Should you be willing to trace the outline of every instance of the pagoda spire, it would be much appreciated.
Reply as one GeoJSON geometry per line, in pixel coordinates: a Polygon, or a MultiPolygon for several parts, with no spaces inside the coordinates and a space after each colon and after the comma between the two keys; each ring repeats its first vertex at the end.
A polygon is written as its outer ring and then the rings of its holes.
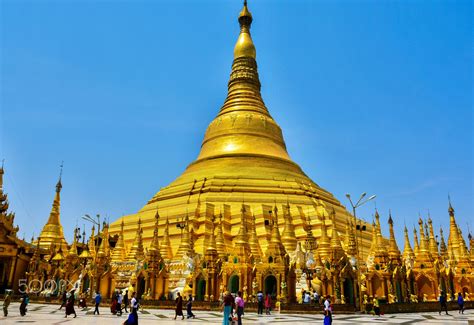
{"type": "Polygon", "coordinates": [[[273,119],[264,103],[260,92],[261,88],[256,59],[256,49],[251,37],[250,30],[253,19],[248,7],[245,3],[238,17],[240,32],[234,48],[234,59],[228,85],[228,92],[224,103],[218,115],[208,128],[198,158],[196,162],[200,162],[213,158],[221,157],[222,155],[233,156],[248,155],[252,156],[256,154],[285,161],[291,161],[285,145],[281,129],[273,119]],[[242,145],[232,145],[238,143],[242,145]],[[258,146],[253,145],[258,142],[258,146]]]}
{"type": "Polygon", "coordinates": [[[388,256],[388,253],[386,245],[385,245],[381,230],[381,228],[380,217],[378,212],[376,209],[375,213],[376,231],[376,251],[378,256],[380,257],[384,257],[388,256]]]}
{"type": "Polygon", "coordinates": [[[420,240],[419,253],[417,257],[416,255],[416,265],[423,265],[423,267],[431,267],[431,258],[427,240],[426,237],[423,220],[422,220],[420,216],[418,223],[419,224],[420,240]]]}
{"type": "Polygon", "coordinates": [[[102,258],[108,258],[110,253],[109,242],[108,224],[104,222],[103,224],[102,233],[102,241],[101,241],[97,255],[97,257],[102,258]]]}
{"type": "Polygon", "coordinates": [[[327,234],[327,228],[325,224],[325,217],[323,212],[320,219],[321,223],[321,235],[319,241],[319,245],[318,250],[317,250],[321,258],[324,259],[329,257],[330,250],[330,246],[331,244],[327,234]]]}
{"type": "Polygon", "coordinates": [[[7,195],[4,193],[3,188],[3,178],[4,172],[3,161],[0,170],[0,215],[6,215],[9,206],[7,198],[7,195]]]}
{"type": "Polygon", "coordinates": [[[440,227],[440,254],[446,261],[449,257],[448,256],[448,249],[446,245],[444,236],[442,227],[440,227]]]}
{"type": "Polygon", "coordinates": [[[449,201],[448,211],[450,218],[450,230],[448,238],[448,251],[452,252],[453,253],[453,257],[456,261],[458,259],[460,254],[459,250],[460,248],[459,241],[459,233],[458,226],[455,219],[455,211],[451,203],[450,197],[448,195],[448,203],[449,201]]]}
{"type": "Polygon", "coordinates": [[[157,272],[161,269],[163,260],[160,253],[160,249],[158,237],[159,221],[159,214],[158,209],[155,215],[155,223],[154,228],[153,237],[146,255],[146,261],[148,265],[148,268],[150,271],[157,272]]]}
{"type": "Polygon", "coordinates": [[[393,220],[391,215],[391,211],[389,211],[389,217],[388,221],[389,227],[390,236],[389,241],[389,246],[388,253],[391,260],[399,260],[400,258],[400,251],[397,244],[394,233],[393,224],[393,220]]]}
{"type": "Polygon", "coordinates": [[[138,222],[138,226],[134,242],[131,247],[129,253],[128,251],[127,260],[130,261],[139,261],[144,259],[144,250],[143,246],[142,233],[143,231],[141,225],[141,218],[139,218],[138,222]]]}
{"type": "Polygon", "coordinates": [[[126,255],[126,250],[124,242],[124,221],[122,217],[121,228],[121,230],[120,230],[117,242],[112,252],[111,257],[111,262],[121,262],[125,261],[126,255]]]}
{"type": "Polygon", "coordinates": [[[315,238],[312,230],[311,219],[308,214],[306,225],[305,223],[304,228],[304,229],[306,233],[305,248],[306,251],[314,254],[316,250],[317,245],[316,244],[316,238],[315,238]]]}
{"type": "Polygon", "coordinates": [[[289,201],[288,200],[286,206],[284,206],[284,217],[285,227],[282,234],[282,241],[286,251],[288,252],[292,252],[296,250],[297,243],[294,226],[292,223],[292,218],[291,214],[289,201]]]}
{"type": "Polygon", "coordinates": [[[415,225],[413,229],[414,243],[414,254],[417,259],[420,253],[420,249],[418,239],[417,232],[415,227],[415,225]]]}
{"type": "Polygon", "coordinates": [[[252,228],[250,234],[249,243],[252,255],[253,255],[254,260],[260,261],[263,254],[260,245],[258,241],[258,238],[256,230],[255,215],[253,215],[252,222],[252,228]]]}
{"type": "Polygon", "coordinates": [[[431,255],[433,259],[435,259],[439,256],[438,247],[434,233],[433,225],[432,224],[432,220],[429,215],[428,221],[429,231],[429,250],[431,255]]]}
{"type": "Polygon", "coordinates": [[[95,226],[93,225],[91,230],[91,234],[88,245],[89,249],[90,252],[92,257],[95,258],[97,252],[96,251],[95,233],[95,226]]]}
{"type": "Polygon", "coordinates": [[[176,254],[173,259],[181,259],[185,254],[189,256],[189,257],[192,256],[192,250],[190,234],[189,227],[189,217],[187,213],[184,222],[184,231],[182,232],[181,241],[176,254]]]}
{"type": "Polygon", "coordinates": [[[211,226],[212,224],[209,240],[208,245],[206,249],[206,256],[211,256],[213,257],[218,255],[217,251],[215,233],[215,216],[213,216],[212,219],[211,226]]]}
{"type": "Polygon", "coordinates": [[[377,228],[374,220],[372,223],[372,232],[371,245],[368,258],[369,257],[375,257],[377,250],[377,228]]]}
{"type": "Polygon", "coordinates": [[[250,250],[249,239],[247,233],[247,232],[246,209],[244,204],[242,202],[241,211],[241,221],[239,231],[235,239],[235,245],[236,253],[240,258],[242,262],[246,261],[248,258],[250,254],[250,250]]]}
{"type": "Polygon", "coordinates": [[[62,163],[61,168],[59,179],[56,185],[56,190],[55,197],[53,201],[51,212],[47,222],[43,228],[40,234],[42,248],[48,249],[52,243],[54,243],[61,246],[62,249],[65,253],[67,250],[67,244],[64,237],[63,228],[60,222],[60,194],[62,187],[62,163]]]}
{"type": "Polygon", "coordinates": [[[285,249],[281,241],[281,238],[278,227],[278,210],[275,204],[272,223],[271,238],[266,250],[265,257],[273,257],[273,259],[276,263],[278,258],[282,259],[286,253],[285,249]]]}
{"type": "Polygon", "coordinates": [[[77,238],[77,232],[78,228],[77,227],[74,229],[73,242],[68,252],[67,256],[70,257],[76,257],[78,256],[77,247],[77,242],[76,244],[77,238]]]}
{"type": "Polygon", "coordinates": [[[169,220],[167,216],[166,220],[163,238],[161,242],[160,251],[161,256],[166,260],[171,260],[173,256],[172,253],[171,245],[169,235],[169,220]]]}
{"type": "Polygon", "coordinates": [[[412,260],[416,259],[415,258],[415,254],[410,244],[409,236],[407,227],[405,225],[404,230],[405,240],[404,245],[403,258],[405,261],[409,259],[412,260]]]}
{"type": "Polygon", "coordinates": [[[155,215],[155,223],[153,239],[148,250],[150,252],[157,252],[159,253],[160,248],[158,235],[159,221],[159,212],[158,209],[155,215]]]}
{"type": "Polygon", "coordinates": [[[225,238],[224,240],[223,228],[222,213],[220,213],[219,218],[219,223],[217,228],[217,232],[216,247],[218,254],[219,258],[224,259],[227,254],[226,251],[225,238]]]}
{"type": "Polygon", "coordinates": [[[353,230],[353,224],[347,218],[346,225],[346,239],[345,237],[346,254],[349,256],[356,256],[357,254],[357,248],[355,236],[353,230]]]}
{"type": "Polygon", "coordinates": [[[338,260],[344,253],[338,233],[336,226],[336,218],[335,220],[336,213],[334,207],[332,210],[332,225],[331,246],[331,250],[333,259],[338,260]]]}

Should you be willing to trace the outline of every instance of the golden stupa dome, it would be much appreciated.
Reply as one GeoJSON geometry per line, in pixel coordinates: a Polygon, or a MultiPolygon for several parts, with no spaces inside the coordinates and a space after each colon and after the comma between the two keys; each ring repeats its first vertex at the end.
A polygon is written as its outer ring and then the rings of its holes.
{"type": "MultiPolygon", "coordinates": [[[[245,2],[239,17],[240,32],[234,52],[234,58],[229,80],[227,97],[214,120],[210,122],[203,139],[200,152],[196,160],[187,166],[186,170],[171,183],[158,191],[141,210],[135,214],[124,217],[126,228],[123,238],[127,244],[131,244],[135,237],[136,223],[141,217],[143,228],[143,241],[147,247],[153,239],[155,224],[155,216],[158,209],[169,216],[169,226],[161,219],[158,226],[160,234],[168,234],[174,255],[181,242],[181,230],[177,227],[186,215],[189,215],[189,223],[192,230],[193,248],[198,253],[203,253],[209,240],[210,224],[213,217],[222,213],[223,217],[223,229],[225,238],[232,238],[237,235],[242,218],[242,204],[247,205],[244,221],[254,218],[258,239],[264,252],[268,243],[268,221],[272,218],[270,211],[276,206],[283,211],[283,215],[290,218],[298,240],[304,240],[306,233],[306,220],[310,218],[316,239],[321,235],[321,217],[328,216],[335,209],[337,226],[340,232],[345,231],[345,221],[348,216],[346,209],[333,195],[313,182],[290,157],[287,151],[281,128],[271,116],[261,96],[261,86],[258,73],[255,48],[250,35],[252,17],[245,2]],[[287,212],[282,206],[289,206],[287,212]]],[[[109,230],[112,234],[120,232],[120,221],[115,221],[109,230]]],[[[363,240],[370,244],[370,235],[363,240]]]]}

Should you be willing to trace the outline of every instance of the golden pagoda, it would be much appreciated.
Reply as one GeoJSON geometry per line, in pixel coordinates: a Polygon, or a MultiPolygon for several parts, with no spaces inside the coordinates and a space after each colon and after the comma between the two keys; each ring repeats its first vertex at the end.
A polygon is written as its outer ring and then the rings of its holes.
{"type": "MultiPolygon", "coordinates": [[[[156,305],[180,292],[193,295],[197,301],[217,302],[228,289],[233,293],[241,290],[246,301],[254,301],[258,290],[268,293],[283,306],[302,300],[302,290],[314,290],[322,296],[331,295],[335,304],[346,304],[361,308],[376,295],[382,301],[392,304],[399,302],[435,301],[442,290],[453,300],[458,291],[468,296],[474,292],[474,238],[469,237],[470,252],[456,221],[453,208],[449,199],[450,230],[447,245],[441,228],[439,250],[431,219],[418,221],[419,241],[416,227],[412,249],[406,225],[404,250],[402,255],[395,239],[392,215],[388,214],[389,238],[383,237],[378,210],[371,226],[354,219],[334,196],[314,183],[288,155],[281,130],[271,116],[262,99],[256,61],[256,50],[250,35],[252,16],[245,3],[238,17],[240,32],[235,49],[227,97],[217,116],[208,127],[198,156],[177,179],[162,189],[136,214],[122,217],[111,225],[97,222],[98,234],[93,226],[87,246],[83,230],[82,245],[78,241],[80,230],[76,227],[72,244],[68,249],[60,222],[60,192],[62,187],[60,175],[50,216],[35,244],[27,245],[16,238],[17,227],[13,226],[14,214],[8,212],[8,202],[3,190],[3,167],[0,171],[0,244],[21,248],[23,264],[15,276],[23,276],[21,268],[26,269],[27,280],[43,283],[47,280],[80,284],[78,293],[89,296],[98,290],[109,299],[116,290],[128,289],[144,300],[152,300],[156,305]],[[161,221],[158,209],[167,215],[166,220],[161,221]]],[[[58,295],[45,289],[39,295],[58,295]]],[[[8,269],[17,264],[12,258],[8,269]]]]}
{"type": "Polygon", "coordinates": [[[68,246],[64,236],[63,229],[60,220],[60,194],[62,187],[61,177],[62,175],[62,166],[61,171],[58,181],[56,185],[56,192],[49,218],[47,222],[44,226],[40,234],[39,239],[40,237],[41,248],[49,250],[53,246],[60,247],[63,252],[68,252],[68,246]]]}
{"type": "MultiPolygon", "coordinates": [[[[282,234],[283,245],[290,251],[295,251],[297,241],[305,241],[309,231],[313,233],[317,241],[322,235],[320,218],[335,211],[336,232],[344,233],[346,220],[349,215],[344,206],[329,192],[311,180],[289,156],[281,129],[271,115],[262,98],[256,59],[256,49],[251,37],[250,30],[253,18],[246,4],[238,16],[240,31],[234,50],[234,57],[228,85],[228,93],[223,105],[209,125],[203,139],[200,152],[196,160],[187,166],[185,171],[170,184],[162,188],[136,214],[125,216],[124,242],[128,246],[134,241],[138,219],[142,221],[143,243],[147,247],[153,239],[154,229],[154,215],[158,208],[169,215],[168,234],[173,256],[177,255],[181,240],[181,231],[177,226],[188,211],[194,211],[189,216],[188,225],[195,253],[204,255],[212,228],[212,220],[221,210],[223,214],[222,222],[216,226],[219,233],[222,227],[225,249],[232,250],[234,237],[240,232],[242,201],[253,212],[256,232],[262,251],[266,251],[271,237],[271,227],[267,225],[273,219],[269,212],[275,204],[283,213],[283,222],[278,225],[282,234]]],[[[113,236],[121,231],[120,220],[110,224],[110,232],[113,236]]],[[[367,246],[362,252],[367,252],[371,234],[362,232],[362,245],[367,246]]],[[[166,225],[160,222],[159,233],[164,233],[166,225]]],[[[221,244],[218,232],[216,240],[218,252],[221,244]]]]}

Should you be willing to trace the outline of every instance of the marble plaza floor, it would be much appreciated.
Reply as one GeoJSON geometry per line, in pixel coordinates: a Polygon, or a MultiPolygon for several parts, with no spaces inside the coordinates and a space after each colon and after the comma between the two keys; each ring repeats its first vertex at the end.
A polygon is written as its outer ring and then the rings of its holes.
{"type": "MultiPolygon", "coordinates": [[[[93,315],[93,307],[82,310],[76,308],[77,318],[64,318],[64,309],[59,311],[57,305],[39,304],[29,304],[27,316],[21,317],[19,313],[19,303],[11,303],[9,310],[9,315],[6,319],[1,313],[0,325],[15,324],[94,324],[120,325],[125,321],[126,316],[119,317],[112,315],[106,306],[102,307],[100,316],[93,315]]],[[[449,324],[456,325],[465,324],[474,325],[474,310],[467,310],[463,316],[456,311],[452,311],[450,316],[444,315],[439,316],[438,313],[404,314],[395,314],[378,317],[363,315],[338,314],[334,315],[333,324],[449,324]]],[[[209,311],[195,311],[196,319],[184,320],[174,320],[174,310],[147,309],[139,312],[139,324],[200,324],[204,323],[211,324],[222,324],[222,313],[209,311]]],[[[269,316],[258,316],[253,312],[248,312],[244,317],[243,324],[272,324],[276,323],[287,324],[323,324],[323,316],[316,314],[279,314],[275,313],[269,316]]]]}

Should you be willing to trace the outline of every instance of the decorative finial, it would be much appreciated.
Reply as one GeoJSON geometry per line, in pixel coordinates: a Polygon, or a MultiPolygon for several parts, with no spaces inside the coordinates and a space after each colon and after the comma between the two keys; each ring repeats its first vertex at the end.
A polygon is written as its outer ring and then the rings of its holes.
{"type": "Polygon", "coordinates": [[[391,213],[391,209],[389,209],[389,217],[388,222],[391,226],[393,223],[393,221],[391,213]]]}
{"type": "Polygon", "coordinates": [[[62,161],[60,166],[60,170],[59,181],[61,181],[63,170],[63,165],[64,161],[62,161]]]}
{"type": "Polygon", "coordinates": [[[56,191],[58,194],[61,190],[62,186],[62,181],[61,183],[62,178],[63,166],[63,161],[62,161],[60,166],[60,170],[59,179],[56,186],[56,191]]]}

